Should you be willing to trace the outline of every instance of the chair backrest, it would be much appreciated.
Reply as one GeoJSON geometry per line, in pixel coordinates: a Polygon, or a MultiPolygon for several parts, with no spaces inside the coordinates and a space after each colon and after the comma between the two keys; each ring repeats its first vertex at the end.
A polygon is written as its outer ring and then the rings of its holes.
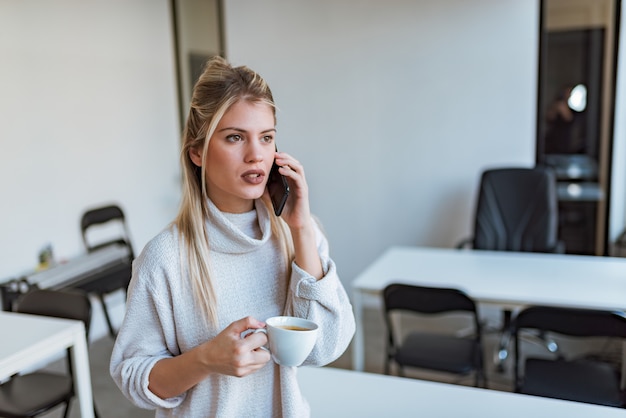
{"type": "Polygon", "coordinates": [[[400,284],[390,284],[384,290],[383,295],[385,311],[400,310],[411,311],[426,314],[432,314],[448,312],[461,311],[476,312],[476,306],[474,301],[462,291],[458,289],[442,288],[400,284]]]}
{"type": "Polygon", "coordinates": [[[120,207],[116,205],[109,205],[88,210],[82,215],[81,222],[81,232],[83,241],[86,249],[89,252],[111,245],[117,244],[126,246],[129,252],[130,258],[134,260],[134,256],[129,231],[126,222],[124,213],[120,207]],[[114,232],[111,236],[111,231],[107,231],[108,234],[94,235],[90,236],[89,232],[95,229],[103,229],[107,226],[111,226],[114,232]]]}
{"type": "Polygon", "coordinates": [[[524,329],[535,329],[541,331],[555,332],[564,335],[576,337],[607,337],[626,338],[626,316],[623,312],[599,310],[541,306],[531,306],[518,313],[513,322],[513,328],[514,332],[524,329]]]}
{"type": "Polygon", "coordinates": [[[87,336],[89,335],[89,331],[92,313],[91,303],[87,294],[81,291],[73,289],[67,290],[33,289],[21,296],[17,303],[16,312],[39,315],[78,320],[83,321],[87,336]]]}
{"type": "Polygon", "coordinates": [[[481,330],[481,326],[475,302],[466,294],[458,289],[420,286],[395,283],[387,286],[383,292],[383,299],[385,315],[385,320],[390,341],[393,345],[393,325],[390,313],[401,311],[426,315],[439,314],[465,313],[470,314],[476,335],[480,340],[481,330]]]}
{"type": "Polygon", "coordinates": [[[543,166],[533,168],[503,168],[487,170],[482,174],[476,209],[473,239],[473,248],[478,249],[502,251],[551,252],[558,246],[558,204],[555,173],[550,169],[543,166]]]}

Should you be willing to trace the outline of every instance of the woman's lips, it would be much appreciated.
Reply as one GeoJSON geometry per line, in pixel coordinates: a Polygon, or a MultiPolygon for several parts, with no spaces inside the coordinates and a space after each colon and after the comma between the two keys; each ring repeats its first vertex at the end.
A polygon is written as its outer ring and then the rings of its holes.
{"type": "Polygon", "coordinates": [[[250,170],[245,172],[244,172],[241,177],[246,182],[250,184],[262,184],[265,178],[265,173],[261,170],[250,170]]]}

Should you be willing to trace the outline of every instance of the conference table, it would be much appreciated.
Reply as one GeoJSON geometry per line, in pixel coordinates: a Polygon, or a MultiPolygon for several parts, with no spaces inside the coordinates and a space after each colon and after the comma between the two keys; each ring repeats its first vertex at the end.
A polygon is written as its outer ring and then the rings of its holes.
{"type": "Polygon", "coordinates": [[[601,418],[626,417],[626,410],[613,407],[601,406],[500,391],[406,378],[325,367],[320,368],[302,367],[298,369],[298,380],[303,395],[310,404],[312,418],[377,417],[399,418],[412,417],[445,418],[455,417],[474,418],[498,418],[504,416],[511,418],[536,417],[601,418]]]}
{"type": "Polygon", "coordinates": [[[63,354],[67,348],[71,348],[71,354],[75,388],[79,403],[82,418],[94,418],[94,413],[88,353],[84,324],[80,321],[0,311],[0,327],[3,337],[0,347],[0,382],[16,373],[24,371],[41,366],[56,355],[63,354]]]}
{"type": "Polygon", "coordinates": [[[382,291],[388,284],[397,283],[460,288],[480,304],[496,306],[514,311],[528,305],[542,305],[616,310],[626,310],[626,258],[555,254],[506,252],[445,248],[395,246],[388,249],[352,281],[352,300],[356,322],[356,332],[352,346],[353,353],[352,360],[354,370],[360,371],[364,369],[364,338],[363,311],[365,304],[372,301],[380,305],[382,291]]]}

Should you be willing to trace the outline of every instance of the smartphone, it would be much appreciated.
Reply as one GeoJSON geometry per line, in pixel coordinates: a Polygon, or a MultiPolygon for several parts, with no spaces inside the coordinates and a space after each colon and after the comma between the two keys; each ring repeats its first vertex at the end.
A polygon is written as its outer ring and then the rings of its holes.
{"type": "Polygon", "coordinates": [[[278,172],[279,167],[275,162],[273,164],[266,187],[267,187],[276,216],[280,216],[289,195],[289,187],[286,178],[278,172]]]}

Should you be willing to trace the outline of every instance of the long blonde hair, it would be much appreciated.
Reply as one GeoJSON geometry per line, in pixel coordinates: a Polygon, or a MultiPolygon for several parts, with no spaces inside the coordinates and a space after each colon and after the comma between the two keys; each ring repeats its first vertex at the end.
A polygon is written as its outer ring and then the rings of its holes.
{"type": "MultiPolygon", "coordinates": [[[[218,303],[211,280],[208,237],[209,232],[205,226],[205,220],[208,214],[206,179],[206,158],[209,141],[222,117],[232,105],[242,100],[269,104],[276,120],[275,105],[271,91],[266,82],[255,72],[245,66],[233,67],[222,57],[214,57],[209,60],[194,87],[188,117],[184,130],[180,157],[183,174],[183,185],[181,206],[174,222],[178,229],[181,246],[181,260],[182,278],[187,274],[192,283],[197,304],[202,307],[209,323],[218,324],[218,303]],[[198,167],[191,160],[189,155],[190,149],[202,149],[202,166],[198,167]]],[[[293,243],[286,223],[269,210],[271,223],[272,234],[277,237],[289,270],[294,256],[293,243]]],[[[263,198],[264,204],[270,209],[271,203],[263,198]]]]}

